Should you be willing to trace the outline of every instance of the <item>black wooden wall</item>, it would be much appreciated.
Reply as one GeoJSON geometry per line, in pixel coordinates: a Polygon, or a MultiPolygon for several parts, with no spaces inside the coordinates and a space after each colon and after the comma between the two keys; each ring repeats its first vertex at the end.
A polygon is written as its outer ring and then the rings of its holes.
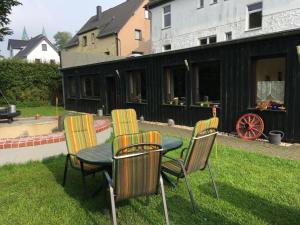
{"type": "Polygon", "coordinates": [[[115,76],[117,84],[117,108],[132,108],[136,109],[138,116],[143,115],[146,120],[166,122],[168,118],[173,118],[177,124],[193,126],[198,120],[207,118],[211,116],[211,109],[195,106],[191,106],[191,86],[192,80],[191,72],[186,71],[187,87],[187,106],[164,105],[162,99],[163,94],[162,80],[164,67],[174,65],[185,65],[184,60],[188,60],[190,67],[193,63],[211,61],[219,61],[221,74],[221,106],[218,110],[218,115],[220,118],[220,130],[227,132],[233,132],[235,129],[235,124],[238,118],[243,114],[249,112],[254,112],[251,106],[253,86],[252,68],[252,59],[260,57],[285,56],[287,60],[287,69],[285,103],[287,108],[287,112],[271,111],[255,112],[262,116],[265,122],[265,133],[272,129],[283,130],[286,134],[287,141],[300,141],[300,70],[297,53],[296,46],[300,45],[300,31],[288,32],[268,35],[229,42],[219,43],[209,46],[193,48],[135,58],[129,58],[122,60],[66,69],[63,69],[65,94],[68,90],[68,77],[72,76],[77,78],[78,94],[76,97],[70,98],[66,94],[65,100],[66,109],[95,113],[97,109],[106,104],[106,96],[105,77],[110,76],[115,76]],[[127,71],[141,69],[146,70],[147,100],[147,104],[131,103],[126,103],[126,77],[127,71]],[[101,96],[96,99],[86,99],[80,98],[80,76],[92,75],[100,78],[99,87],[101,90],[101,96]],[[118,69],[120,77],[116,75],[118,69]]]}

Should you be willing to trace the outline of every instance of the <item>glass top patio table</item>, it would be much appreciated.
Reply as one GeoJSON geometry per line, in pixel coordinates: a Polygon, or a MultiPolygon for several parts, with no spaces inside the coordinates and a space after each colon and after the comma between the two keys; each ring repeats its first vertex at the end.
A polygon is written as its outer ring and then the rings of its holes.
{"type": "MultiPolygon", "coordinates": [[[[111,166],[112,162],[113,162],[112,157],[112,145],[113,144],[109,143],[108,144],[104,144],[100,145],[90,148],[88,148],[82,151],[78,152],[77,157],[81,162],[96,165],[107,166],[111,166]]],[[[163,154],[165,154],[170,151],[177,149],[181,147],[183,143],[181,139],[175,137],[163,136],[162,139],[163,154]]]]}

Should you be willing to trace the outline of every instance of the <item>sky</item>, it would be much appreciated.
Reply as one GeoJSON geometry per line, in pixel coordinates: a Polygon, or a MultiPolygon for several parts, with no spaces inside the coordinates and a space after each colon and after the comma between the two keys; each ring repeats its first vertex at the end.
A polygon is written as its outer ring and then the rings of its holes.
{"type": "Polygon", "coordinates": [[[0,43],[0,54],[6,57],[10,54],[7,50],[7,43],[8,39],[21,39],[24,26],[26,27],[27,33],[30,38],[35,36],[41,34],[44,26],[48,38],[53,43],[53,36],[59,31],[65,31],[69,32],[73,35],[79,30],[90,17],[96,14],[96,6],[98,5],[102,6],[103,11],[125,1],[126,0],[19,0],[23,5],[18,6],[13,8],[11,15],[9,17],[11,20],[9,27],[13,30],[14,34],[10,36],[6,36],[4,41],[0,43]]]}

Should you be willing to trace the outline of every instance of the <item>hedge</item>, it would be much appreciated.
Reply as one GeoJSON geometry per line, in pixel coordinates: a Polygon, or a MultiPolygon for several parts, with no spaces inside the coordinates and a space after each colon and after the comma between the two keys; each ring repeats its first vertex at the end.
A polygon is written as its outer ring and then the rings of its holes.
{"type": "MultiPolygon", "coordinates": [[[[54,64],[38,63],[29,63],[25,61],[21,60],[13,60],[4,60],[0,61],[0,88],[8,100],[10,104],[15,104],[19,106],[37,106],[53,104],[55,101],[56,96],[61,100],[61,90],[60,77],[59,72],[58,65],[54,64]]],[[[0,97],[0,104],[4,104],[4,99],[0,97]]]]}

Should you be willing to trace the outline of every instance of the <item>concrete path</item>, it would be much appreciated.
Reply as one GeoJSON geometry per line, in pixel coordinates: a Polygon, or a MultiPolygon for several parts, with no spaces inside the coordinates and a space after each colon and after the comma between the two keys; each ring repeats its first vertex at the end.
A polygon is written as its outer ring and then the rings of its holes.
{"type": "MultiPolygon", "coordinates": [[[[58,143],[35,146],[33,147],[15,148],[5,150],[0,150],[0,166],[2,165],[16,163],[25,163],[31,161],[39,161],[44,159],[62,154],[66,154],[67,152],[66,143],[64,142],[60,142],[58,143]]],[[[103,143],[110,137],[112,130],[111,128],[107,129],[107,130],[97,133],[97,143],[101,144],[103,143]]]]}

